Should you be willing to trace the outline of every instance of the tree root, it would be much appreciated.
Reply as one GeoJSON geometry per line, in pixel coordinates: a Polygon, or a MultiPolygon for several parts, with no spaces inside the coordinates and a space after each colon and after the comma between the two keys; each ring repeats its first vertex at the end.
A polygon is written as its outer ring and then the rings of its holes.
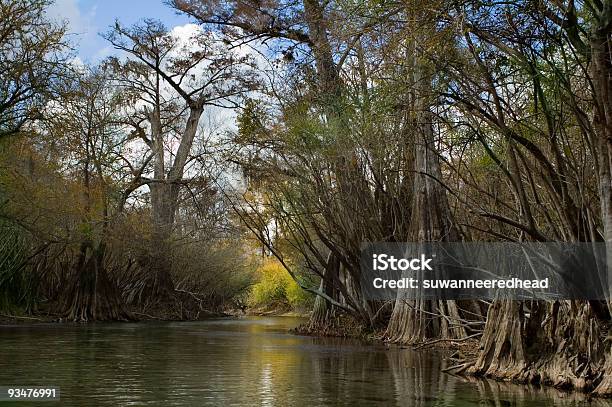
{"type": "Polygon", "coordinates": [[[479,353],[465,373],[469,375],[485,377],[503,381],[538,384],[551,386],[561,389],[574,390],[600,396],[611,396],[612,392],[610,350],[603,340],[600,323],[587,302],[570,301],[550,303],[534,302],[527,304],[519,301],[499,300],[490,307],[486,326],[480,344],[479,353]]]}

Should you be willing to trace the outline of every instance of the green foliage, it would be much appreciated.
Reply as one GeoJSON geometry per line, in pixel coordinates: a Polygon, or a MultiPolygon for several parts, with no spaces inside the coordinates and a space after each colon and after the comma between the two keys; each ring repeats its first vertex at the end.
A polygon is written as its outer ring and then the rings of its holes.
{"type": "Polygon", "coordinates": [[[286,287],[285,291],[286,297],[291,307],[295,310],[306,311],[311,309],[314,303],[314,296],[309,292],[303,289],[292,279],[286,287]]]}
{"type": "Polygon", "coordinates": [[[24,267],[27,260],[27,243],[25,237],[21,234],[17,228],[4,222],[0,223],[0,309],[11,312],[17,309],[29,310],[33,304],[35,299],[35,280],[32,273],[27,272],[28,268],[24,267]]]}
{"type": "Polygon", "coordinates": [[[310,309],[314,301],[313,295],[302,289],[279,263],[270,261],[263,264],[257,271],[259,281],[252,287],[249,299],[249,306],[256,307],[270,308],[274,307],[289,308],[293,310],[304,311],[310,309]]]}
{"type": "Polygon", "coordinates": [[[258,141],[265,141],[266,131],[264,120],[266,113],[259,102],[252,99],[248,99],[237,119],[238,131],[237,137],[234,141],[239,144],[254,143],[258,141]]]}

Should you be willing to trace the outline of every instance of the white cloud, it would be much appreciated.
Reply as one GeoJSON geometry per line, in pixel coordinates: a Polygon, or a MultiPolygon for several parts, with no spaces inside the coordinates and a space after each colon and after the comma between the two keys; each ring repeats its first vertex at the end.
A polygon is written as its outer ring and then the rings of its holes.
{"type": "MultiPolygon", "coordinates": [[[[97,6],[92,6],[88,11],[83,11],[79,4],[79,0],[56,0],[48,9],[48,14],[49,18],[67,24],[68,38],[80,51],[87,61],[91,55],[96,53],[96,49],[100,47],[98,36],[98,27],[94,24],[97,6]],[[85,49],[85,54],[82,53],[85,49]]],[[[104,49],[97,50],[97,52],[104,53],[104,49]]]]}
{"type": "Polygon", "coordinates": [[[75,67],[79,69],[81,69],[85,68],[85,64],[79,56],[74,56],[70,61],[71,64],[75,67]]]}
{"type": "Polygon", "coordinates": [[[196,34],[202,31],[201,26],[194,24],[184,24],[186,25],[181,25],[173,27],[171,31],[170,31],[173,36],[178,39],[183,40],[188,40],[196,34]]]}
{"type": "Polygon", "coordinates": [[[93,56],[93,60],[95,61],[102,60],[105,58],[115,54],[116,50],[110,45],[108,45],[98,50],[93,56]]]}
{"type": "Polygon", "coordinates": [[[83,15],[79,8],[77,0],[57,0],[48,8],[48,16],[59,21],[67,22],[70,33],[83,34],[87,34],[89,31],[91,19],[96,11],[94,7],[89,14],[83,15]]]}

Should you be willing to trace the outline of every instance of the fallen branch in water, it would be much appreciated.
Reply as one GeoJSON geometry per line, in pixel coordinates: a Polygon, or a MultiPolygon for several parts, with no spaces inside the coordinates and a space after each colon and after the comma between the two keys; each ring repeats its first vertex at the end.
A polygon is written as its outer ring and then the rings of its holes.
{"type": "Polygon", "coordinates": [[[473,365],[474,365],[474,362],[467,362],[460,364],[451,366],[440,370],[443,372],[448,373],[452,371],[455,371],[452,373],[458,374],[466,370],[473,365]]]}
{"type": "Polygon", "coordinates": [[[416,350],[425,347],[430,346],[440,342],[462,342],[478,336],[481,336],[482,334],[483,333],[480,332],[476,333],[460,339],[456,339],[444,338],[438,339],[424,343],[419,345],[416,345],[412,348],[416,350]]]}

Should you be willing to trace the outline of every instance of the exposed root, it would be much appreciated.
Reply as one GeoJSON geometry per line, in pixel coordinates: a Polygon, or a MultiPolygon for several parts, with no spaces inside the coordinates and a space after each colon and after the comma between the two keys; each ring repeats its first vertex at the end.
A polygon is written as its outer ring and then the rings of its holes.
{"type": "Polygon", "coordinates": [[[433,346],[440,343],[447,342],[453,344],[459,343],[473,339],[482,335],[482,333],[476,333],[471,335],[470,335],[463,338],[457,339],[442,338],[426,342],[420,344],[414,345],[413,349],[418,350],[427,347],[433,346]]]}
{"type": "Polygon", "coordinates": [[[64,300],[61,305],[61,312],[67,320],[77,322],[102,321],[124,321],[134,319],[125,307],[115,282],[111,280],[103,266],[103,253],[96,251],[89,254],[90,250],[84,247],[76,267],[68,283],[63,296],[64,300]]]}
{"type": "Polygon", "coordinates": [[[527,304],[519,301],[497,300],[490,308],[486,327],[482,338],[478,355],[474,361],[474,365],[467,370],[468,374],[521,383],[541,384],[563,389],[587,392],[602,396],[610,395],[610,378],[609,351],[605,349],[601,333],[601,325],[587,302],[572,301],[549,303],[534,302],[527,304]]]}
{"type": "Polygon", "coordinates": [[[455,301],[444,301],[399,299],[395,305],[385,336],[388,341],[394,343],[418,345],[437,340],[459,340],[469,336],[464,319],[460,316],[460,311],[455,301]]]}
{"type": "Polygon", "coordinates": [[[141,306],[145,307],[154,306],[172,301],[175,292],[174,285],[170,273],[164,269],[155,268],[151,269],[144,269],[132,276],[131,281],[124,285],[123,293],[127,303],[134,306],[141,306]]]}
{"type": "Polygon", "coordinates": [[[440,371],[447,373],[460,374],[462,373],[474,365],[474,362],[465,362],[457,365],[454,365],[443,369],[440,371]]]}

